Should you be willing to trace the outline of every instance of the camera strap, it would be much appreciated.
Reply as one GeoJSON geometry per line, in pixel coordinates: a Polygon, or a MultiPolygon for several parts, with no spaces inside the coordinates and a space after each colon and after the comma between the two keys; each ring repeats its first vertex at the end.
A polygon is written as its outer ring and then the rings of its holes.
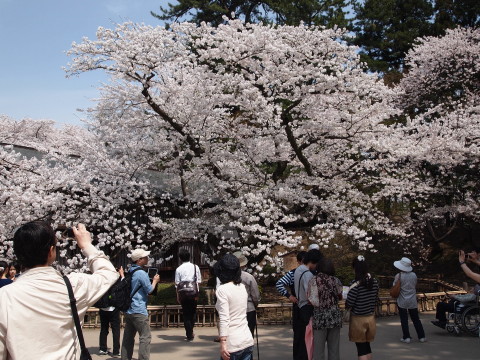
{"type": "Polygon", "coordinates": [[[82,330],[76,305],[76,301],[71,284],[67,276],[63,276],[63,278],[67,287],[70,301],[70,305],[76,329],[77,335],[80,345],[81,351],[81,355],[80,359],[88,360],[92,359],[87,348],[86,348],[82,330]]]}

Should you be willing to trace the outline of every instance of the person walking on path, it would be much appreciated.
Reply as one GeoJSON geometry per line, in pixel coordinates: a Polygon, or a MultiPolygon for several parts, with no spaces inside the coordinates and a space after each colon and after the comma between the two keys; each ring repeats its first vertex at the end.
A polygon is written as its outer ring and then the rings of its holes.
{"type": "Polygon", "coordinates": [[[241,275],[242,283],[245,287],[248,295],[247,314],[247,319],[248,325],[253,337],[256,326],[257,320],[256,318],[257,314],[256,309],[259,303],[260,299],[260,294],[257,283],[254,277],[249,273],[244,270],[248,263],[247,259],[243,253],[239,251],[232,254],[237,257],[239,261],[241,269],[241,275]]]}
{"type": "MultiPolygon", "coordinates": [[[[14,234],[13,243],[14,252],[21,265],[27,269],[13,284],[0,289],[0,359],[7,360],[47,359],[52,360],[78,359],[81,351],[75,326],[67,287],[62,274],[51,266],[56,259],[56,238],[54,230],[48,222],[37,221],[23,224],[14,234]]],[[[104,253],[93,246],[90,234],[82,223],[73,228],[75,242],[87,258],[87,265],[92,274],[72,272],[67,276],[72,286],[79,318],[83,321],[86,312],[117,280],[118,274],[104,253]]]]}
{"type": "MultiPolygon", "coordinates": [[[[101,327],[99,337],[99,355],[105,355],[120,356],[120,310],[113,306],[109,306],[109,299],[111,292],[111,287],[100,301],[93,306],[99,307],[99,314],[101,327]],[[112,353],[108,352],[107,339],[109,332],[109,327],[111,327],[113,344],[112,353]]],[[[117,282],[124,280],[124,271],[122,266],[118,270],[120,277],[117,282]]]]}
{"type": "Polygon", "coordinates": [[[216,296],[217,296],[216,308],[219,314],[220,355],[222,360],[253,360],[252,354],[254,342],[253,337],[249,329],[246,315],[247,311],[248,294],[245,287],[242,283],[241,276],[241,270],[239,260],[233,254],[225,254],[222,259],[215,264],[215,272],[220,281],[221,285],[217,288],[216,296]]]}
{"type": "Polygon", "coordinates": [[[196,311],[198,299],[199,287],[202,280],[200,270],[198,266],[191,263],[190,260],[191,255],[189,251],[184,249],[179,252],[179,257],[182,263],[176,270],[175,275],[175,285],[177,293],[177,302],[182,306],[184,326],[186,333],[186,339],[192,342],[195,336],[193,331],[195,323],[196,311]],[[179,293],[178,285],[182,282],[196,283],[191,286],[196,287],[194,294],[184,296],[179,293]]]}
{"type": "Polygon", "coordinates": [[[355,280],[351,283],[346,302],[346,307],[351,309],[351,314],[349,326],[349,340],[356,343],[358,358],[360,360],[372,360],[372,353],[370,343],[373,342],[376,334],[375,310],[375,306],[377,302],[379,288],[378,281],[372,277],[368,271],[368,267],[366,262],[364,256],[360,255],[354,259],[352,264],[355,274],[355,280]]]}
{"type": "Polygon", "coordinates": [[[340,331],[343,319],[341,311],[337,305],[342,295],[342,285],[339,279],[335,277],[335,271],[333,263],[330,259],[322,258],[317,265],[317,275],[309,281],[308,292],[308,298],[310,302],[314,307],[313,312],[314,346],[313,359],[318,360],[325,360],[325,343],[327,343],[328,353],[328,360],[340,360],[340,331]]]}
{"type": "Polygon", "coordinates": [[[292,302],[292,319],[293,341],[293,359],[295,359],[298,353],[298,349],[299,339],[297,334],[299,315],[298,300],[296,296],[294,284],[294,275],[295,271],[299,266],[303,264],[303,259],[307,253],[306,251],[301,251],[296,255],[298,267],[289,271],[281,278],[276,282],[276,288],[278,292],[292,302]]]}
{"type": "Polygon", "coordinates": [[[299,319],[297,322],[295,331],[297,338],[295,339],[299,342],[294,343],[293,355],[295,360],[308,360],[308,355],[305,340],[305,334],[307,326],[313,313],[313,306],[309,303],[307,293],[309,281],[314,277],[313,271],[314,272],[317,264],[320,260],[322,256],[319,250],[314,249],[307,252],[302,264],[295,270],[294,279],[295,292],[297,296],[299,309],[299,319]]]}
{"type": "Polygon", "coordinates": [[[400,341],[408,344],[411,342],[411,338],[409,330],[408,319],[409,314],[414,325],[419,341],[423,343],[426,339],[424,329],[419,317],[416,289],[417,281],[417,277],[412,268],[410,259],[403,257],[402,259],[394,262],[394,266],[402,272],[396,274],[394,279],[393,286],[400,280],[400,294],[397,300],[397,304],[399,312],[402,331],[402,337],[400,341]]]}
{"type": "Polygon", "coordinates": [[[148,360],[150,357],[150,352],[151,334],[148,314],[147,310],[148,294],[152,292],[160,280],[160,276],[156,273],[151,284],[147,273],[141,268],[148,264],[150,251],[145,251],[144,249],[138,248],[131,253],[131,259],[133,263],[129,271],[132,275],[131,283],[132,293],[132,301],[130,307],[125,313],[124,317],[125,321],[125,326],[121,349],[121,360],[132,360],[136,332],[139,332],[139,341],[138,360],[148,360]]]}

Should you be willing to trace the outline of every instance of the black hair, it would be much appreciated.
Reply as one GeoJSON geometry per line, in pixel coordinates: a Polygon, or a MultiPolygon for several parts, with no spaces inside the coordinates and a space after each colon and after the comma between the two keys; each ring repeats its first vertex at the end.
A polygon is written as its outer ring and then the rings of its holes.
{"type": "Polygon", "coordinates": [[[219,261],[215,263],[214,268],[215,274],[219,279],[222,284],[234,281],[232,282],[237,285],[241,283],[241,270],[239,261],[237,257],[231,254],[225,254],[219,261]]]}
{"type": "Polygon", "coordinates": [[[334,276],[335,274],[335,268],[332,260],[327,258],[322,258],[317,264],[316,269],[317,273],[323,273],[330,276],[334,276]]]}
{"type": "Polygon", "coordinates": [[[48,260],[48,256],[51,246],[55,246],[56,242],[55,232],[48,222],[40,221],[35,221],[24,224],[15,232],[13,242],[13,248],[19,263],[28,268],[46,264],[48,260]]]}
{"type": "Polygon", "coordinates": [[[13,262],[9,264],[9,273],[11,269],[14,268],[18,274],[20,271],[20,267],[18,263],[17,262],[13,262]]]}
{"type": "Polygon", "coordinates": [[[305,265],[309,263],[317,264],[323,256],[319,250],[317,249],[312,249],[307,252],[303,259],[303,262],[305,265]]]}
{"type": "Polygon", "coordinates": [[[301,251],[297,254],[297,258],[296,256],[298,262],[303,262],[303,260],[305,256],[308,253],[305,251],[301,251]]]}
{"type": "Polygon", "coordinates": [[[190,261],[190,256],[191,256],[189,251],[184,249],[179,252],[179,257],[182,262],[185,262],[190,261]]]}
{"type": "Polygon", "coordinates": [[[9,272],[9,266],[7,262],[5,261],[0,261],[0,268],[3,268],[3,270],[0,274],[0,278],[4,274],[9,275],[7,274],[6,274],[8,270],[9,272]]]}
{"type": "Polygon", "coordinates": [[[368,288],[368,289],[372,289],[373,285],[373,279],[368,272],[368,266],[363,256],[360,256],[353,259],[352,266],[353,267],[355,274],[355,281],[359,281],[359,284],[368,288]]]}

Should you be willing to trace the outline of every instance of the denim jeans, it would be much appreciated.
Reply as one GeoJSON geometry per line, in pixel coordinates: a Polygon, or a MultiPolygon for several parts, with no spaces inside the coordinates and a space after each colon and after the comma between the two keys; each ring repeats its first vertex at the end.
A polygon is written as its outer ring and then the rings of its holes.
{"type": "MultiPolygon", "coordinates": [[[[253,350],[253,346],[251,346],[249,347],[236,352],[230,353],[230,360],[253,360],[253,354],[252,356],[253,350]]],[[[222,360],[222,358],[219,359],[222,360]]]]}
{"type": "Polygon", "coordinates": [[[411,338],[409,331],[408,320],[408,315],[409,315],[414,325],[417,335],[419,339],[425,338],[425,333],[421,322],[419,316],[418,309],[405,309],[398,306],[403,335],[403,339],[411,338]]]}

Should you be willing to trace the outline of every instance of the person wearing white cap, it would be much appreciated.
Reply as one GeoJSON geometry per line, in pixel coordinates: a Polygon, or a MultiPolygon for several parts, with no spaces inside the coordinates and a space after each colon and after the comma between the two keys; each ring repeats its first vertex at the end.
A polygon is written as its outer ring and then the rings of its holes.
{"type": "Polygon", "coordinates": [[[130,307],[125,313],[125,326],[121,350],[121,360],[131,360],[133,355],[135,336],[138,331],[139,335],[139,343],[138,360],[148,360],[150,357],[150,348],[151,336],[149,320],[147,309],[148,294],[152,292],[160,280],[160,276],[157,274],[154,276],[151,284],[148,275],[142,268],[148,264],[148,257],[150,252],[141,248],[137,248],[131,252],[131,259],[133,263],[129,271],[132,275],[132,301],[130,307]]]}
{"type": "Polygon", "coordinates": [[[394,262],[394,266],[402,272],[395,274],[394,285],[400,280],[400,294],[397,300],[403,336],[399,341],[410,344],[411,340],[408,323],[408,316],[409,314],[414,325],[419,341],[424,342],[426,341],[424,329],[419,317],[416,290],[417,278],[416,274],[412,271],[411,260],[405,257],[401,258],[403,259],[394,262]]]}

